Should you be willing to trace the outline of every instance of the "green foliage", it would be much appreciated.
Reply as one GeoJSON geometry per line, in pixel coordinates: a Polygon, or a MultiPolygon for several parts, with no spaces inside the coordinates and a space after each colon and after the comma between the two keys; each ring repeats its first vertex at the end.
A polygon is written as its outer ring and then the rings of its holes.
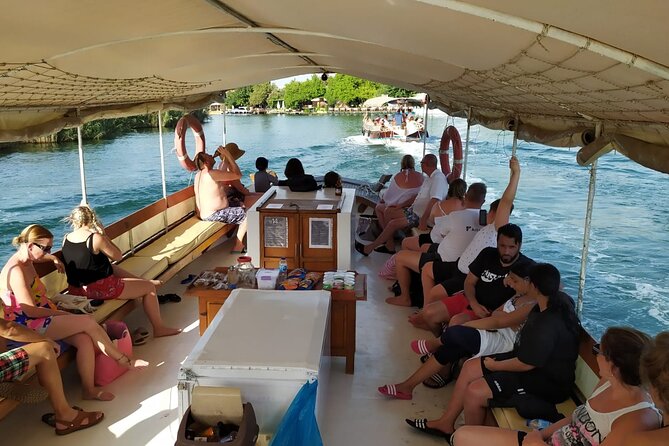
{"type": "MultiPolygon", "coordinates": [[[[141,129],[152,128],[158,128],[158,119],[155,113],[150,114],[98,120],[87,123],[82,126],[82,140],[96,140],[111,139],[121,135],[141,129]]],[[[167,128],[173,128],[184,113],[180,111],[169,110],[162,113],[163,126],[167,128]]],[[[55,137],[58,142],[77,141],[77,128],[70,128],[59,131],[55,137]]],[[[191,113],[203,123],[208,117],[208,112],[204,109],[198,109],[191,113]]]]}
{"type": "Polygon", "coordinates": [[[252,86],[252,91],[249,98],[249,105],[252,107],[258,107],[263,108],[267,107],[268,103],[268,99],[270,95],[274,90],[278,90],[278,88],[274,85],[269,82],[259,84],[252,86]]]}
{"type": "Polygon", "coordinates": [[[294,80],[287,84],[284,89],[284,99],[286,107],[296,109],[311,104],[312,99],[323,96],[326,92],[326,88],[324,84],[318,76],[314,75],[309,79],[302,82],[298,82],[294,80]]]}
{"type": "Polygon", "coordinates": [[[245,106],[249,106],[249,99],[253,90],[253,86],[246,86],[237,89],[226,92],[226,96],[225,103],[227,107],[235,108],[245,106]]]}
{"type": "Polygon", "coordinates": [[[392,97],[413,97],[417,93],[414,91],[405,89],[388,85],[383,85],[379,92],[381,96],[381,94],[385,94],[392,97]]]}
{"type": "Polygon", "coordinates": [[[275,108],[277,104],[277,102],[284,99],[284,91],[283,89],[279,89],[276,85],[272,84],[273,89],[269,95],[267,99],[267,106],[275,108]]]}
{"type": "Polygon", "coordinates": [[[334,105],[337,103],[341,103],[352,106],[358,106],[366,100],[379,95],[378,92],[381,88],[380,84],[368,80],[362,79],[347,75],[339,74],[329,78],[328,81],[327,91],[325,97],[329,104],[334,105]]]}

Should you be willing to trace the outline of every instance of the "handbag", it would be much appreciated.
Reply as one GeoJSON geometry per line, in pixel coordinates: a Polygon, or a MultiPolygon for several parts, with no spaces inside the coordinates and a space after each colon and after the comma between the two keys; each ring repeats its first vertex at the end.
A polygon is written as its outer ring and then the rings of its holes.
{"type": "MultiPolygon", "coordinates": [[[[105,386],[112,382],[127,371],[128,369],[119,365],[118,361],[98,351],[95,361],[94,381],[96,386],[105,386]]],[[[130,358],[132,355],[132,340],[126,324],[121,321],[107,321],[103,326],[117,349],[130,358]]]]}
{"type": "Polygon", "coordinates": [[[58,309],[75,313],[90,314],[94,312],[95,308],[90,305],[91,301],[84,296],[79,296],[75,295],[58,293],[51,299],[56,305],[58,309]]]}
{"type": "Polygon", "coordinates": [[[365,241],[373,241],[380,235],[382,231],[378,221],[378,218],[374,215],[360,215],[358,221],[358,226],[356,230],[356,235],[357,233],[359,239],[365,241]]]}

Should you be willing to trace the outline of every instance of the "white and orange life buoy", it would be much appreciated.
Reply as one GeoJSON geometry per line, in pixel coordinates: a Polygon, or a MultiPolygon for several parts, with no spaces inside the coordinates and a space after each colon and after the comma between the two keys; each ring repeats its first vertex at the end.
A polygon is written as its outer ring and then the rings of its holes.
{"type": "Polygon", "coordinates": [[[439,151],[439,157],[442,171],[446,176],[449,183],[461,176],[463,160],[463,154],[461,137],[457,129],[453,126],[447,126],[442,135],[439,151]],[[451,171],[449,156],[449,147],[452,141],[453,148],[453,170],[451,171]]]}
{"type": "Polygon", "coordinates": [[[175,129],[175,146],[178,160],[182,167],[190,172],[196,170],[195,164],[188,154],[185,142],[185,135],[188,128],[192,130],[195,136],[196,142],[195,154],[205,151],[205,138],[201,123],[193,116],[189,114],[185,114],[177,123],[175,129]]]}

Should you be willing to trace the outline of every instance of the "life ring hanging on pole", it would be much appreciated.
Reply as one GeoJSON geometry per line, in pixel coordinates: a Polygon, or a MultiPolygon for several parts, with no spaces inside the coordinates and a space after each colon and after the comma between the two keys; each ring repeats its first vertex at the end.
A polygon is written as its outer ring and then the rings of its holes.
{"type": "Polygon", "coordinates": [[[445,128],[442,136],[439,149],[439,157],[442,171],[447,178],[449,184],[454,180],[461,177],[463,158],[463,154],[461,137],[457,129],[454,126],[450,125],[445,128]],[[452,142],[453,148],[453,170],[451,171],[449,156],[449,147],[452,142]]]}
{"type": "Polygon", "coordinates": [[[190,158],[186,149],[185,136],[187,129],[190,128],[194,133],[196,141],[195,153],[205,152],[205,136],[200,122],[193,116],[189,114],[185,114],[177,123],[175,129],[175,146],[178,160],[182,167],[188,171],[195,171],[196,167],[194,161],[190,158]]]}

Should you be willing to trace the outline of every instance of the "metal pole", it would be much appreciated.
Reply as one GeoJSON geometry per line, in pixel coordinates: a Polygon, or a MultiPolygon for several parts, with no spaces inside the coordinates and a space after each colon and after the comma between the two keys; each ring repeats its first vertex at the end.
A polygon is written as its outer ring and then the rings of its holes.
{"type": "Polygon", "coordinates": [[[425,156],[426,152],[426,146],[427,130],[428,108],[429,99],[429,95],[426,94],[425,100],[424,115],[424,123],[423,121],[424,126],[423,139],[423,157],[425,156]]]}
{"type": "Polygon", "coordinates": [[[221,145],[225,146],[226,144],[226,132],[227,134],[226,125],[226,105],[224,101],[223,106],[223,144],[221,145]]]}
{"type": "Polygon", "coordinates": [[[167,197],[166,185],[165,162],[164,154],[163,133],[162,112],[158,111],[159,139],[160,156],[161,172],[162,186],[163,198],[166,199],[167,197]]]}
{"type": "Polygon", "coordinates": [[[516,155],[517,148],[517,144],[519,125],[519,120],[518,116],[515,117],[514,130],[514,136],[512,150],[512,156],[516,155]]]}
{"type": "Polygon", "coordinates": [[[78,144],[79,160],[80,173],[82,196],[81,205],[88,205],[87,195],[85,174],[84,167],[84,163],[83,144],[82,139],[81,126],[77,127],[78,144]]]}
{"type": "Polygon", "coordinates": [[[471,106],[468,111],[467,120],[467,130],[466,135],[465,150],[463,168],[463,173],[462,177],[464,181],[466,181],[467,165],[469,149],[470,130],[471,126],[471,117],[472,111],[471,106]]]}
{"type": "MultiPolygon", "coordinates": [[[[593,206],[596,188],[596,181],[597,159],[592,164],[590,171],[590,176],[588,197],[585,221],[584,234],[581,257],[581,262],[579,276],[579,284],[577,304],[577,314],[580,318],[582,314],[584,295],[584,290],[586,278],[586,270],[589,251],[589,242],[591,226],[593,206]]],[[[597,124],[596,129],[596,137],[599,137],[601,133],[601,124],[597,124]]]]}

